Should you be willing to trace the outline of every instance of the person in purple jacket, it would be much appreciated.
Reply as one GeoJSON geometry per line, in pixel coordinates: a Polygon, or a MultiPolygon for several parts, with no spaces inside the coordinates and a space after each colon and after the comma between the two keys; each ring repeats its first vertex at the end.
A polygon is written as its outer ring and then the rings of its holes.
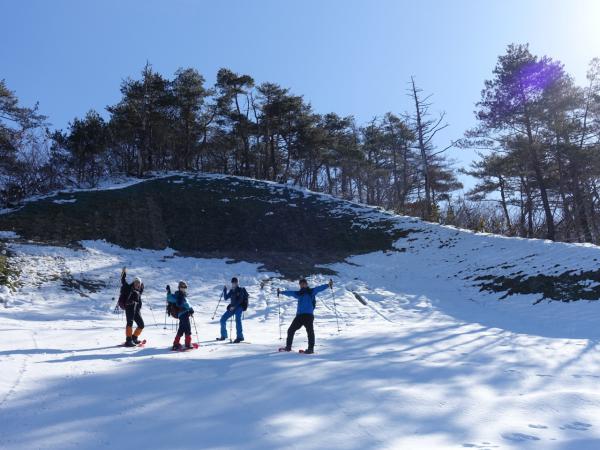
{"type": "Polygon", "coordinates": [[[325,290],[333,287],[333,281],[331,280],[326,284],[321,285],[314,288],[310,288],[306,279],[299,280],[300,290],[296,291],[289,290],[283,291],[278,290],[278,295],[283,295],[295,298],[298,300],[296,316],[289,327],[287,333],[287,337],[286,346],[280,350],[285,351],[291,351],[295,333],[303,326],[306,328],[308,339],[308,347],[304,353],[310,354],[314,353],[315,338],[313,322],[314,322],[314,310],[316,307],[316,295],[325,290]]]}

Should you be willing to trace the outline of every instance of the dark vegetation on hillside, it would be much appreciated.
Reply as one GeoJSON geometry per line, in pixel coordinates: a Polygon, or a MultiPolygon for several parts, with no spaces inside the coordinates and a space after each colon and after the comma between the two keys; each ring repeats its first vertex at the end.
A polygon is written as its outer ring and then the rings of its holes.
{"type": "Polygon", "coordinates": [[[0,239],[0,286],[8,286],[9,288],[14,290],[18,285],[18,280],[19,272],[10,262],[13,255],[6,247],[0,239]]]}
{"type": "Polygon", "coordinates": [[[533,294],[540,295],[536,303],[546,300],[570,301],[585,300],[600,300],[600,270],[596,271],[567,271],[559,275],[549,275],[539,274],[533,276],[521,273],[504,276],[483,275],[470,278],[480,287],[481,291],[499,292],[504,293],[503,299],[516,294],[533,294]]]}
{"type": "MultiPolygon", "coordinates": [[[[126,248],[162,249],[168,247],[175,249],[180,255],[227,258],[261,263],[266,270],[276,271],[289,278],[316,273],[330,273],[323,265],[342,261],[350,255],[383,250],[405,252],[416,240],[430,240],[431,231],[420,230],[418,224],[402,231],[383,215],[372,221],[364,209],[335,199],[267,183],[233,177],[187,176],[176,175],[166,178],[149,180],[123,189],[65,193],[29,203],[13,213],[0,215],[0,229],[15,231],[23,238],[44,244],[76,246],[80,240],[104,239],[126,248]],[[405,247],[393,248],[392,243],[403,236],[405,247]]],[[[600,271],[566,271],[557,275],[517,273],[501,276],[490,274],[491,267],[482,267],[464,278],[484,291],[503,293],[503,299],[516,294],[534,294],[539,299],[567,301],[600,299],[600,271]]],[[[77,279],[66,270],[56,274],[56,280],[62,280],[63,288],[84,296],[100,287],[89,280],[77,279]]],[[[0,283],[15,288],[18,275],[10,261],[10,252],[0,256],[0,283]]],[[[456,246],[458,231],[456,236],[434,243],[432,250],[456,246]]],[[[509,261],[500,268],[506,269],[512,267],[509,261]]]]}
{"type": "Polygon", "coordinates": [[[262,263],[266,269],[275,270],[292,277],[328,271],[317,266],[340,261],[351,255],[392,248],[393,241],[410,232],[395,230],[392,221],[367,222],[365,218],[350,208],[339,208],[339,201],[328,201],[315,194],[306,195],[296,190],[233,177],[215,178],[173,177],[151,180],[122,189],[59,194],[58,196],[29,203],[15,213],[0,215],[0,229],[15,231],[24,238],[40,242],[71,246],[81,240],[103,239],[126,248],[162,249],[169,247],[184,255],[231,258],[262,263]]]}

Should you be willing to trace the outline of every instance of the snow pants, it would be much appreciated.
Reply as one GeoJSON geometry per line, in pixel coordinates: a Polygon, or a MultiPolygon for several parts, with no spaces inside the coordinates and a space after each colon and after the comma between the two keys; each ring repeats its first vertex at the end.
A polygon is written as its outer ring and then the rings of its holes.
{"type": "Polygon", "coordinates": [[[298,314],[294,319],[288,329],[286,347],[289,349],[291,349],[295,333],[303,326],[305,327],[307,333],[308,339],[308,349],[314,349],[315,341],[315,337],[313,324],[314,320],[314,314],[298,314]]]}
{"type": "Polygon", "coordinates": [[[191,329],[190,317],[189,312],[186,312],[179,316],[179,325],[177,333],[178,338],[184,334],[189,337],[192,334],[191,329]]]}
{"type": "Polygon", "coordinates": [[[141,303],[134,302],[133,304],[127,305],[125,310],[126,320],[126,337],[131,337],[132,335],[139,336],[144,328],[144,322],[140,312],[141,307],[141,303]],[[132,327],[135,320],[137,327],[134,334],[132,328],[132,327]]]}

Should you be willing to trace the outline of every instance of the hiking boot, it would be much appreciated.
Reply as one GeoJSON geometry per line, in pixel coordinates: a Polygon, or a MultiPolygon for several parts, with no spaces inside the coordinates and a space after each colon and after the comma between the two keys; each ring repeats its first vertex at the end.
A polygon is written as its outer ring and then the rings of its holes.
{"type": "Polygon", "coordinates": [[[127,347],[135,347],[136,345],[133,341],[131,337],[127,337],[124,346],[127,347]]]}
{"type": "Polygon", "coordinates": [[[139,345],[141,342],[138,337],[138,336],[133,335],[135,336],[132,336],[132,341],[135,345],[139,345]]]}
{"type": "Polygon", "coordinates": [[[186,349],[190,349],[193,348],[191,341],[191,336],[186,336],[185,341],[185,347],[186,349]]]}
{"type": "Polygon", "coordinates": [[[182,345],[179,343],[174,343],[172,347],[173,352],[174,351],[178,351],[183,349],[182,345]]]}
{"type": "Polygon", "coordinates": [[[236,343],[240,343],[244,341],[244,338],[237,338],[232,342],[236,343]]]}
{"type": "Polygon", "coordinates": [[[307,354],[312,354],[314,353],[314,349],[312,348],[306,348],[308,349],[304,350],[304,353],[307,354]]]}
{"type": "Polygon", "coordinates": [[[220,337],[216,338],[216,341],[222,341],[226,340],[226,337],[220,337]]]}

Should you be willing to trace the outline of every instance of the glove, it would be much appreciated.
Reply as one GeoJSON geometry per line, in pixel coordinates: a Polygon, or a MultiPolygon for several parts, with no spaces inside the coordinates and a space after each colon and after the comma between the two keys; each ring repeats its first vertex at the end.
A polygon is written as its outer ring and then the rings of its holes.
{"type": "Polygon", "coordinates": [[[193,316],[194,312],[193,308],[190,308],[189,313],[190,316],[193,316]]]}
{"type": "Polygon", "coordinates": [[[168,285],[166,286],[166,290],[169,294],[171,291],[170,285],[168,285]]]}
{"type": "Polygon", "coordinates": [[[229,306],[228,309],[230,312],[234,312],[235,311],[235,307],[233,306],[229,306]]]}

